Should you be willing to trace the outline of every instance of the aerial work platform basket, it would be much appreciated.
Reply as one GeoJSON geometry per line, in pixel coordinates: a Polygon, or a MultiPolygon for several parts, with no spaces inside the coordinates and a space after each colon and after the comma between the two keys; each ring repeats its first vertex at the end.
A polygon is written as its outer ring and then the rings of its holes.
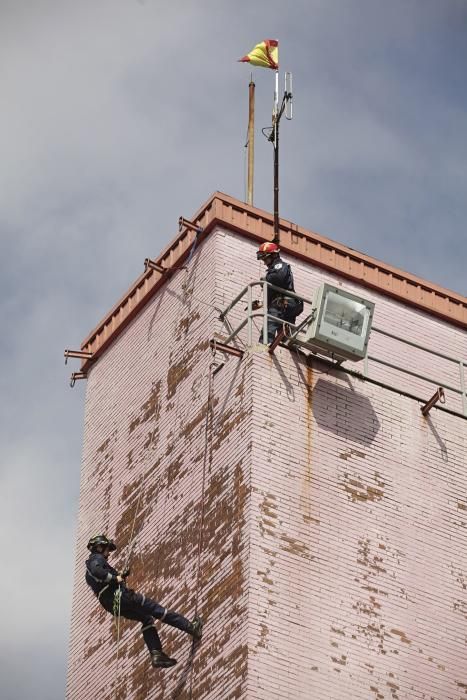
{"type": "Polygon", "coordinates": [[[348,362],[363,362],[363,372],[356,372],[363,378],[385,384],[369,370],[370,364],[394,370],[402,379],[386,385],[392,390],[407,393],[407,377],[413,378],[436,388],[436,395],[429,401],[421,395],[410,395],[423,403],[422,409],[439,401],[444,404],[446,389],[458,405],[448,411],[458,415],[467,416],[467,385],[465,374],[467,360],[450,356],[373,325],[374,303],[340,287],[325,283],[316,289],[312,299],[305,298],[293,292],[276,287],[263,280],[250,282],[221,313],[219,317],[227,331],[227,336],[221,339],[224,346],[236,345],[241,340],[242,345],[252,350],[257,343],[254,333],[262,330],[262,337],[267,338],[268,320],[276,320],[282,327],[269,349],[270,354],[274,352],[278,345],[329,361],[355,374],[355,370],[342,365],[348,362]],[[289,323],[269,313],[267,307],[268,288],[281,292],[285,296],[303,301],[305,317],[298,323],[289,323]],[[415,362],[411,362],[411,349],[444,359],[449,370],[449,381],[423,374],[415,362]],[[388,359],[369,352],[371,334],[387,337],[401,346],[398,354],[388,359]],[[254,303],[255,288],[259,288],[262,295],[261,307],[254,303]],[[238,305],[246,300],[247,304],[244,308],[246,315],[238,313],[238,305]],[[229,314],[236,316],[238,324],[234,329],[229,314]],[[457,374],[458,381],[453,383],[451,377],[457,374]]]}

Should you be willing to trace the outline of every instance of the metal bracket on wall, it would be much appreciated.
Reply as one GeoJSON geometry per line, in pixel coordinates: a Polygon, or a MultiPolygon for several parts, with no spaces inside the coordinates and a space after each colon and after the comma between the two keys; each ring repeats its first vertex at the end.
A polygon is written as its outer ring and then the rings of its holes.
{"type": "Polygon", "coordinates": [[[280,331],[279,331],[273,341],[269,346],[268,350],[269,354],[273,354],[278,345],[282,342],[287,335],[286,331],[284,326],[283,325],[280,331]]]}
{"type": "Polygon", "coordinates": [[[204,229],[201,227],[186,219],[182,216],[180,216],[179,219],[179,232],[182,232],[183,228],[184,228],[195,231],[198,234],[202,233],[204,229]]]}
{"type": "Polygon", "coordinates": [[[230,345],[221,342],[215,339],[210,339],[209,344],[214,353],[218,350],[218,351],[233,355],[241,358],[244,354],[244,351],[240,349],[230,345]]]}
{"type": "Polygon", "coordinates": [[[85,372],[75,372],[71,374],[70,381],[70,387],[73,388],[75,384],[76,380],[82,379],[86,379],[87,377],[87,373],[85,372]]]}
{"type": "Polygon", "coordinates": [[[434,405],[439,401],[443,404],[445,403],[445,395],[443,387],[438,387],[438,388],[434,395],[421,407],[422,416],[426,416],[434,405]]]}
{"type": "Polygon", "coordinates": [[[65,360],[65,364],[67,364],[68,358],[75,358],[82,359],[91,360],[93,356],[93,352],[78,350],[73,350],[65,349],[64,354],[65,360]]]}
{"type": "Polygon", "coordinates": [[[168,271],[168,268],[165,268],[160,265],[153,260],[149,258],[146,258],[144,262],[145,270],[146,273],[148,269],[155,270],[161,273],[162,274],[168,271]]]}

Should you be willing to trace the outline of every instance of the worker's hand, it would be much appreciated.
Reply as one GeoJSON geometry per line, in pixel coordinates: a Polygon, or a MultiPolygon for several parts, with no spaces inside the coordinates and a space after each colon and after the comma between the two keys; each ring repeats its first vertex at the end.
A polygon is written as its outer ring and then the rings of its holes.
{"type": "Polygon", "coordinates": [[[128,567],[121,573],[121,577],[124,579],[125,579],[130,575],[131,571],[129,567],[128,567]]]}
{"type": "Polygon", "coordinates": [[[117,575],[116,578],[116,580],[118,584],[122,583],[124,579],[122,575],[117,575]]]}

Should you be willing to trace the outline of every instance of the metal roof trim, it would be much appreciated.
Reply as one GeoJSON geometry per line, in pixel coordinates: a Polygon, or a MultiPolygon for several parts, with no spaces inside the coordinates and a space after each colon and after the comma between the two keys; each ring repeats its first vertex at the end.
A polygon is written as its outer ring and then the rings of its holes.
{"type": "MultiPolygon", "coordinates": [[[[416,307],[453,324],[467,329],[467,298],[338,243],[286,220],[280,219],[280,244],[282,249],[291,255],[342,275],[363,285],[416,307]]],[[[93,360],[83,360],[82,369],[86,370],[90,365],[122,331],[187,257],[195,235],[193,231],[185,228],[172,240],[154,261],[159,265],[168,269],[164,274],[150,268],[143,273],[84,340],[80,349],[93,352],[93,360]]],[[[192,218],[193,223],[203,228],[201,238],[205,238],[215,226],[222,226],[255,240],[272,240],[274,233],[272,215],[266,211],[255,208],[221,192],[215,192],[192,218]]]]}

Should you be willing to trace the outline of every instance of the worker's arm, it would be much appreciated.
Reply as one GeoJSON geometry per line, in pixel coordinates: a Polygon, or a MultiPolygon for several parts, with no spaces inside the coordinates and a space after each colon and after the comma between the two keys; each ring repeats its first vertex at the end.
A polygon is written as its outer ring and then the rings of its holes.
{"type": "Polygon", "coordinates": [[[93,577],[107,584],[114,582],[119,583],[123,580],[112,567],[109,566],[104,558],[105,557],[95,556],[88,561],[87,566],[90,573],[93,577]]]}

